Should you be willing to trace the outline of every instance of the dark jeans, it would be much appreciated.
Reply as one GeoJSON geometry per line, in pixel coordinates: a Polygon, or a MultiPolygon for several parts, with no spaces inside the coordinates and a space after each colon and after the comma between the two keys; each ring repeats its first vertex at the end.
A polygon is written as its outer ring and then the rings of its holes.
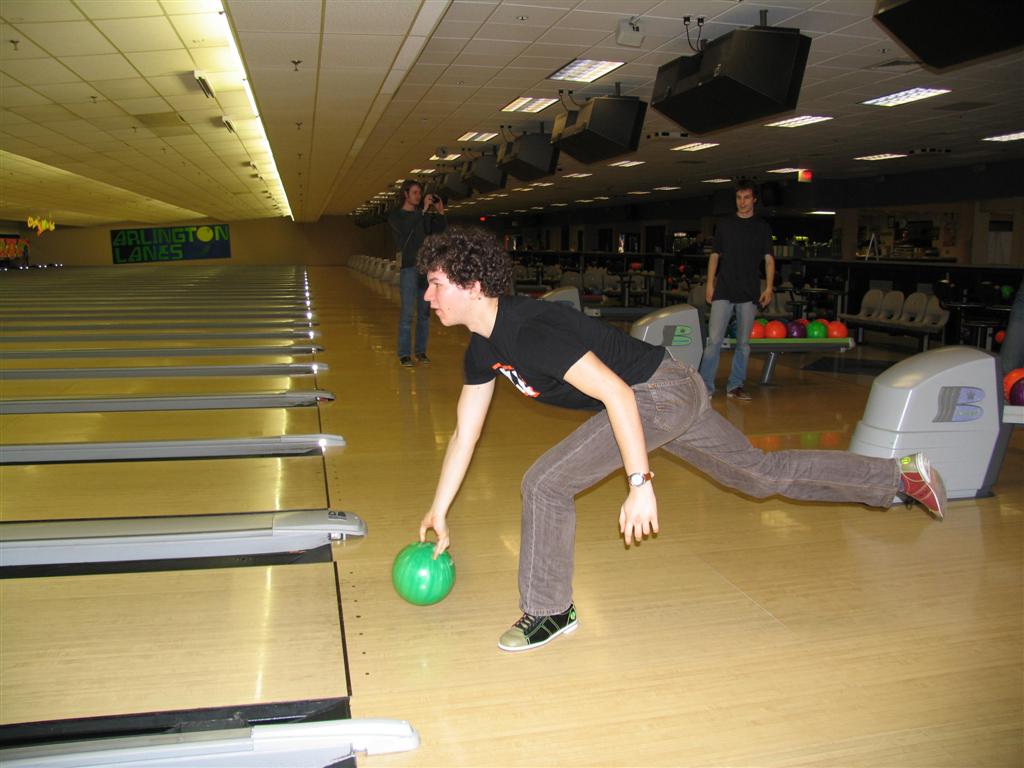
{"type": "Polygon", "coordinates": [[[413,316],[415,309],[416,321],[415,355],[426,355],[429,329],[430,305],[423,297],[427,287],[426,276],[418,273],[414,266],[400,269],[400,294],[401,304],[397,348],[398,357],[410,356],[413,316]]]}
{"type": "MultiPolygon", "coordinates": [[[[900,474],[897,460],[866,457],[841,451],[815,450],[792,450],[765,452],[753,447],[748,439],[710,406],[706,385],[694,368],[667,358],[648,382],[633,386],[649,451],[661,447],[726,486],[758,499],[780,494],[791,499],[869,504],[876,507],[890,507],[898,491],[900,474]]],[[[522,482],[523,505],[519,573],[522,611],[535,615],[548,615],[563,612],[572,600],[575,518],[574,496],[623,466],[606,411],[596,414],[541,457],[529,468],[522,482]]],[[[661,513],[683,506],[681,500],[659,497],[661,513]]]]}

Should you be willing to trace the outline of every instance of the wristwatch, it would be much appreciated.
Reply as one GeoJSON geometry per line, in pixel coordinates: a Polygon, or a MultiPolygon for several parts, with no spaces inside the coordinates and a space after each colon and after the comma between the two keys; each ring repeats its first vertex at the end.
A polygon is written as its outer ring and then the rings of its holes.
{"type": "Polygon", "coordinates": [[[654,474],[651,470],[645,473],[633,473],[628,475],[628,482],[631,487],[640,487],[654,478],[654,474]]]}

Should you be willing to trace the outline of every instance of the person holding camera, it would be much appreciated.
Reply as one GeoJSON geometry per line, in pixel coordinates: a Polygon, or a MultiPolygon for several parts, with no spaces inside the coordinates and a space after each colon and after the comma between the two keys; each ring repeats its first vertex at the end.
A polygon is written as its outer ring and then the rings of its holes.
{"type": "Polygon", "coordinates": [[[414,180],[405,180],[400,190],[401,205],[390,213],[388,220],[396,248],[396,259],[400,264],[400,297],[401,305],[398,334],[397,353],[401,366],[413,367],[412,331],[414,308],[416,317],[415,360],[423,364],[429,363],[427,348],[430,314],[430,307],[423,297],[426,287],[426,277],[417,272],[416,266],[417,254],[426,236],[443,232],[447,226],[444,204],[440,197],[432,194],[424,195],[422,184],[414,180]]]}

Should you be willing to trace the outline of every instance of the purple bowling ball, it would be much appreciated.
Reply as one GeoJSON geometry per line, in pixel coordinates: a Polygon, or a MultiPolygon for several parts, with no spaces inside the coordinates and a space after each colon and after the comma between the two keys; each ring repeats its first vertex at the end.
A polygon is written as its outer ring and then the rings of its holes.
{"type": "Polygon", "coordinates": [[[1020,379],[1014,383],[1010,390],[1009,397],[1009,404],[1011,405],[1024,406],[1024,379],[1020,379]]]}
{"type": "Polygon", "coordinates": [[[801,323],[797,321],[790,321],[787,326],[787,338],[807,338],[807,331],[805,326],[801,323]]]}

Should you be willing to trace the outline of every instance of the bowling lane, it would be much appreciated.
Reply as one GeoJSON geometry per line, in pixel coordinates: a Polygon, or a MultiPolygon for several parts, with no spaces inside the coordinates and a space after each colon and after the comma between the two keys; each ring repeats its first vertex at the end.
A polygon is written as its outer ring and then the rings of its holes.
{"type": "Polygon", "coordinates": [[[202,349],[205,357],[208,351],[227,347],[232,349],[249,347],[258,348],[277,347],[285,351],[291,344],[306,345],[311,343],[308,336],[304,339],[272,339],[246,338],[229,340],[217,339],[154,339],[120,340],[116,339],[92,340],[58,339],[28,343],[14,343],[0,336],[0,357],[6,366],[10,359],[4,359],[6,354],[38,350],[80,350],[85,357],[92,350],[106,350],[151,349],[164,348],[178,351],[192,349],[202,349]]]}
{"type": "Polygon", "coordinates": [[[56,397],[86,397],[101,396],[126,397],[139,395],[222,394],[250,392],[267,392],[317,389],[315,378],[311,375],[296,376],[173,377],[96,379],[13,380],[0,380],[0,398],[7,400],[20,399],[36,399],[56,397]]]}
{"type": "Polygon", "coordinates": [[[345,698],[348,690],[334,564],[319,564],[4,580],[0,584],[0,601],[4,607],[0,624],[0,692],[2,725],[175,710],[345,698]]]}
{"type": "Polygon", "coordinates": [[[0,441],[4,444],[21,444],[83,442],[115,442],[145,440],[187,440],[262,437],[292,434],[312,434],[320,431],[318,414],[316,408],[266,408],[258,409],[191,411],[68,413],[13,415],[0,415],[0,441]]]}
{"type": "Polygon", "coordinates": [[[328,504],[325,488],[324,463],[320,456],[298,457],[159,461],[136,463],[95,463],[0,466],[0,522],[28,522],[33,521],[220,514],[326,508],[328,504]]]}
{"type": "Polygon", "coordinates": [[[308,363],[313,361],[313,356],[309,354],[290,354],[284,352],[280,354],[248,354],[224,356],[203,355],[118,357],[76,357],[17,359],[6,359],[1,352],[0,357],[4,371],[24,370],[43,371],[47,369],[80,368],[162,367],[188,366],[249,365],[261,365],[297,363],[308,363]]]}

